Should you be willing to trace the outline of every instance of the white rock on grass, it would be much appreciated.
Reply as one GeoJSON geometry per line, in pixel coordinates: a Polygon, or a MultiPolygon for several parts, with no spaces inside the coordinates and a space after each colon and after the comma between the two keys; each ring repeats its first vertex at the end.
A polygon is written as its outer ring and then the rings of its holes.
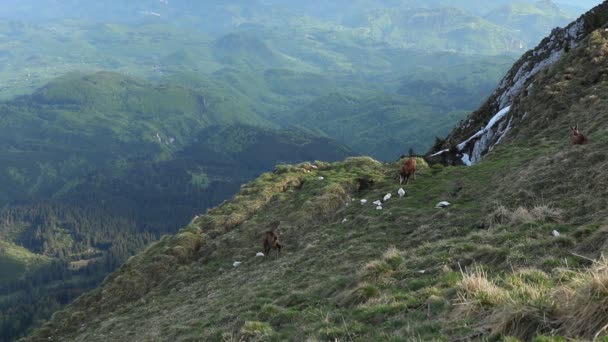
{"type": "Polygon", "coordinates": [[[381,200],[377,200],[372,203],[378,206],[381,206],[382,205],[382,201],[381,200]]]}
{"type": "Polygon", "coordinates": [[[367,203],[367,199],[361,199],[360,201],[362,205],[365,205],[367,203]]]}
{"type": "Polygon", "coordinates": [[[385,202],[389,200],[392,196],[392,195],[393,194],[389,193],[385,195],[383,199],[384,202],[385,200],[385,202]]]}
{"type": "Polygon", "coordinates": [[[553,230],[552,233],[553,236],[555,237],[559,237],[560,235],[560,234],[557,230],[553,230]]]}
{"type": "Polygon", "coordinates": [[[324,180],[325,178],[321,176],[317,178],[320,180],[324,180]]]}
{"type": "Polygon", "coordinates": [[[342,224],[346,223],[347,222],[347,218],[345,218],[342,220],[342,224]]]}
{"type": "Polygon", "coordinates": [[[438,203],[435,207],[436,208],[445,208],[449,206],[450,205],[452,205],[448,202],[446,201],[442,201],[438,203]]]}
{"type": "Polygon", "coordinates": [[[400,198],[404,196],[405,196],[406,193],[404,189],[402,188],[401,187],[398,191],[399,196],[400,198]]]}
{"type": "Polygon", "coordinates": [[[264,257],[265,255],[265,254],[261,252],[257,252],[259,253],[256,253],[256,257],[264,257]]]}
{"type": "Polygon", "coordinates": [[[237,267],[243,263],[239,261],[234,261],[233,263],[233,267],[237,267]]]}
{"type": "Polygon", "coordinates": [[[383,207],[380,205],[379,204],[376,208],[376,210],[383,210],[383,207]]]}

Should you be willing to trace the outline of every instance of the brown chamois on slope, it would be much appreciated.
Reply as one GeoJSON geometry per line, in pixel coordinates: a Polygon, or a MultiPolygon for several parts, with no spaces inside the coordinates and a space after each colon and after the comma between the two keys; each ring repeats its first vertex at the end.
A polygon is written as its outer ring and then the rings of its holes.
{"type": "Polygon", "coordinates": [[[578,124],[577,123],[574,127],[570,127],[571,129],[571,140],[572,144],[577,145],[583,145],[588,143],[588,141],[586,137],[582,134],[578,128],[578,124]]]}
{"type": "Polygon", "coordinates": [[[416,160],[414,156],[410,156],[405,162],[401,168],[399,176],[399,184],[403,184],[404,180],[406,185],[407,183],[408,185],[409,179],[412,175],[415,180],[416,165],[416,160]]]}
{"type": "Polygon", "coordinates": [[[279,240],[279,236],[277,232],[276,233],[276,228],[279,226],[280,222],[273,222],[272,226],[274,227],[273,229],[268,231],[264,233],[263,245],[264,251],[265,256],[269,256],[270,250],[276,250],[276,256],[278,257],[283,246],[282,245],[279,240]]]}

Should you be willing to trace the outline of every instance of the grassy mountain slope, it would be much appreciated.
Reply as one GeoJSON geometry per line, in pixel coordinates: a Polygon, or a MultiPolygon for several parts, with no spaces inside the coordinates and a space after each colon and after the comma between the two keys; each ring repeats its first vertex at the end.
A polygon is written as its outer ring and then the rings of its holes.
{"type": "Polygon", "coordinates": [[[472,168],[420,165],[420,176],[406,187],[407,195],[401,199],[395,194],[399,186],[394,179],[399,164],[383,164],[363,157],[332,164],[319,163],[319,169],[306,174],[304,166],[282,166],[248,184],[232,200],[195,219],[177,235],[164,238],[122,266],[96,290],[85,294],[27,339],[31,342],[52,339],[83,340],[283,340],[446,340],[453,338],[480,340],[492,336],[498,339],[529,340],[542,334],[581,340],[606,337],[607,305],[604,299],[608,280],[605,261],[597,259],[606,248],[608,181],[604,170],[608,165],[606,129],[608,79],[603,71],[608,57],[608,33],[601,29],[588,36],[575,50],[535,78],[535,91],[516,99],[512,110],[519,120],[505,142],[472,168]],[[254,257],[261,247],[260,234],[278,220],[286,248],[279,259],[254,257]],[[568,139],[568,125],[575,120],[585,128],[591,143],[573,147],[568,139]],[[394,196],[379,209],[359,203],[359,199],[377,200],[390,191],[394,196]],[[361,178],[375,180],[372,188],[361,188],[361,178]],[[453,203],[446,209],[433,208],[441,199],[453,203]],[[243,263],[233,268],[235,260],[243,263]]]}
{"type": "Polygon", "coordinates": [[[32,94],[0,104],[0,238],[0,264],[2,276],[0,286],[0,342],[13,340],[83,292],[93,287],[130,256],[165,233],[173,233],[194,215],[221,202],[238,191],[240,185],[256,177],[277,163],[312,160],[317,156],[327,160],[338,160],[354,154],[350,149],[327,138],[299,129],[280,129],[261,128],[272,125],[258,116],[240,94],[213,80],[195,77],[196,83],[183,78],[176,82],[153,83],[110,72],[73,73],[54,80],[32,94]]]}
{"type": "Polygon", "coordinates": [[[196,135],[195,141],[167,160],[155,162],[148,160],[119,160],[104,168],[91,171],[87,176],[72,182],[70,188],[51,200],[32,199],[9,205],[0,211],[0,238],[3,246],[0,250],[0,264],[3,276],[0,283],[0,309],[3,313],[0,323],[0,341],[11,341],[23,334],[82,293],[98,285],[108,273],[114,270],[134,253],[166,233],[173,233],[190,218],[238,192],[240,185],[254,178],[278,162],[293,162],[321,157],[327,160],[337,160],[352,154],[350,150],[328,139],[300,130],[274,130],[242,125],[229,126],[213,126],[203,130],[196,135]]]}
{"type": "Polygon", "coordinates": [[[434,155],[433,159],[440,159],[447,163],[461,163],[468,158],[474,163],[481,159],[485,153],[489,152],[500,142],[507,131],[509,131],[518,114],[509,111],[516,99],[536,90],[535,77],[544,70],[568,54],[573,46],[577,46],[592,33],[599,29],[604,28],[608,19],[608,3],[605,2],[591,10],[564,28],[557,28],[537,46],[522,56],[505,75],[497,88],[482,106],[474,112],[460,125],[456,126],[447,138],[438,142],[429,153],[434,155]]]}

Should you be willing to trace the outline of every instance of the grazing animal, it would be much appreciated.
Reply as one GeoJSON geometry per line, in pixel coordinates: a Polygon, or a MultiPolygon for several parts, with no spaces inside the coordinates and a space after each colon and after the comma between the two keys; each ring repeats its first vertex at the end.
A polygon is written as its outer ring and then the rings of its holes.
{"type": "Polygon", "coordinates": [[[278,257],[283,246],[282,245],[279,241],[279,237],[276,231],[272,230],[271,231],[267,231],[264,235],[263,246],[265,255],[268,256],[271,250],[275,250],[276,252],[276,256],[278,257]]]}
{"type": "Polygon", "coordinates": [[[573,127],[571,127],[571,131],[572,135],[571,136],[571,140],[572,144],[577,145],[583,145],[588,143],[588,141],[586,137],[582,134],[578,128],[578,124],[577,124],[573,127]]]}
{"type": "Polygon", "coordinates": [[[409,159],[405,162],[401,168],[399,176],[399,181],[401,185],[405,180],[405,184],[408,184],[409,180],[409,178],[413,176],[414,180],[415,179],[416,167],[416,159],[413,157],[409,157],[409,159]]]}

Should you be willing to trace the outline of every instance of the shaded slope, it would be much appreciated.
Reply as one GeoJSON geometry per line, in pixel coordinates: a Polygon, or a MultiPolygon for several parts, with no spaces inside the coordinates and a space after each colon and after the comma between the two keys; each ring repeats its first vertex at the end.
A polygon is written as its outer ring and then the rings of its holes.
{"type": "Polygon", "coordinates": [[[70,74],[55,80],[33,94],[0,104],[0,238],[9,248],[0,248],[0,265],[3,275],[0,284],[0,340],[14,340],[82,293],[94,287],[109,273],[146,245],[167,233],[173,233],[193,216],[237,193],[239,186],[280,162],[298,162],[321,157],[327,160],[343,159],[353,153],[350,149],[329,139],[298,129],[282,130],[263,128],[254,125],[269,125],[252,111],[240,95],[208,79],[199,79],[193,84],[183,78],[179,84],[169,83],[157,84],[113,73],[70,74]]]}
{"type": "Polygon", "coordinates": [[[209,339],[280,340],[316,339],[389,340],[411,339],[438,340],[453,338],[479,340],[512,336],[526,341],[543,334],[583,340],[607,336],[601,328],[607,321],[605,301],[596,299],[608,282],[600,263],[591,274],[584,269],[606,249],[608,180],[604,171],[608,166],[606,116],[608,81],[588,71],[604,67],[608,49],[608,33],[601,30],[590,34],[565,58],[535,78],[535,91],[516,97],[512,112],[517,119],[525,110],[536,112],[513,128],[514,139],[496,147],[483,161],[469,168],[435,165],[428,169],[420,159],[420,177],[407,187],[407,196],[400,200],[394,193],[399,186],[393,179],[399,164],[381,164],[364,157],[333,164],[319,164],[319,170],[306,174],[306,165],[279,168],[244,186],[234,199],[195,219],[176,236],[168,237],[126,263],[99,288],[78,300],[26,340],[35,341],[51,338],[82,340],[127,339],[131,338],[180,340],[209,339]],[[260,234],[278,219],[286,250],[279,259],[254,258],[260,247],[260,234]],[[590,126],[590,145],[571,146],[564,124],[574,117],[590,126]],[[371,201],[383,197],[388,191],[394,194],[381,210],[357,203],[362,197],[371,201]],[[360,177],[375,180],[373,187],[357,191],[360,177]],[[583,313],[586,307],[595,314],[584,320],[568,312],[583,313]],[[433,208],[440,199],[453,203],[443,210],[433,208]],[[244,262],[237,268],[231,266],[235,260],[244,262]]]}
{"type": "Polygon", "coordinates": [[[323,132],[333,139],[353,147],[357,151],[374,156],[381,160],[394,160],[404,153],[411,147],[418,151],[426,150],[435,137],[443,132],[448,132],[461,116],[462,112],[452,108],[446,109],[443,105],[450,106],[444,101],[434,102],[428,97],[428,103],[421,98],[407,97],[399,97],[382,94],[372,95],[363,97],[333,93],[317,99],[297,110],[288,122],[294,124],[323,132]]]}
{"type": "Polygon", "coordinates": [[[157,162],[143,160],[117,161],[110,167],[92,171],[85,178],[72,180],[70,189],[50,200],[31,200],[9,205],[0,211],[0,266],[4,275],[0,280],[0,309],[3,313],[0,325],[0,340],[9,341],[21,336],[82,293],[98,285],[108,273],[114,270],[142,247],[159,238],[162,234],[173,233],[191,218],[238,192],[240,184],[249,181],[279,162],[293,162],[321,157],[328,160],[340,159],[352,154],[350,150],[328,139],[299,130],[273,130],[241,125],[237,126],[213,126],[198,133],[193,143],[177,153],[168,160],[157,162]],[[16,251],[24,251],[15,258],[14,244],[22,245],[16,251]],[[4,247],[4,241],[8,241],[8,249],[4,247]]]}
{"type": "Polygon", "coordinates": [[[41,88],[31,96],[24,96],[2,104],[2,113],[0,117],[0,160],[6,169],[0,175],[0,180],[6,189],[0,197],[0,202],[39,196],[48,197],[69,191],[74,181],[97,169],[107,167],[116,160],[136,158],[144,160],[157,160],[165,158],[191,142],[198,131],[208,126],[234,123],[265,124],[264,120],[247,111],[229,111],[217,101],[215,95],[207,99],[205,93],[181,86],[168,84],[154,84],[112,73],[80,74],[76,73],[62,77],[41,88]]]}

